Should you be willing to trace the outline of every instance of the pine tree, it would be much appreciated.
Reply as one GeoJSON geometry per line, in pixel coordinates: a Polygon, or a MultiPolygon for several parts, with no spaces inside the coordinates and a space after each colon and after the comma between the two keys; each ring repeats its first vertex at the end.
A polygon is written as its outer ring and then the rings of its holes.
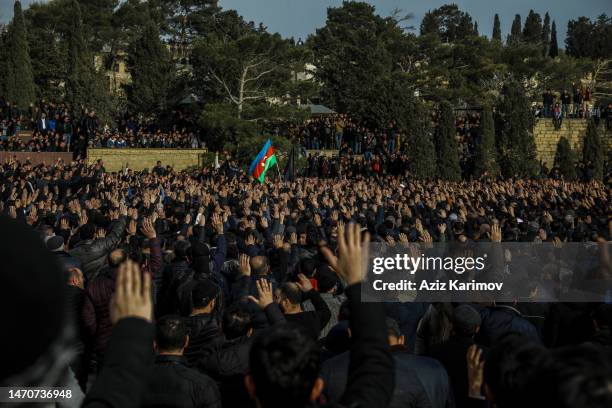
{"type": "Polygon", "coordinates": [[[524,41],[533,44],[539,44],[541,40],[542,36],[542,21],[540,15],[532,10],[531,9],[525,21],[522,37],[524,41]]]}
{"type": "Polygon", "coordinates": [[[583,162],[586,166],[593,165],[593,177],[596,179],[601,180],[603,176],[603,169],[604,157],[602,145],[598,129],[593,120],[590,120],[588,124],[587,131],[584,141],[583,150],[583,162]]]}
{"type": "Polygon", "coordinates": [[[518,82],[513,81],[505,85],[499,107],[500,118],[497,122],[499,126],[496,130],[496,138],[499,162],[503,174],[507,177],[531,177],[536,175],[539,169],[536,157],[536,148],[533,131],[534,123],[530,100],[527,96],[522,85],[518,82]]]}
{"type": "Polygon", "coordinates": [[[449,103],[445,102],[440,105],[440,113],[439,122],[436,131],[435,143],[437,156],[438,172],[439,176],[446,180],[456,181],[461,179],[461,169],[459,161],[457,141],[455,137],[456,131],[455,119],[453,109],[449,103]]]}
{"type": "Polygon", "coordinates": [[[71,24],[68,30],[68,70],[66,75],[65,90],[66,99],[77,109],[82,107],[95,110],[102,116],[109,107],[108,90],[105,85],[102,75],[97,72],[94,65],[94,60],[93,56],[90,52],[84,34],[80,8],[78,0],[72,0],[71,5],[71,9],[73,13],[71,20],[71,24]]]}
{"type": "Polygon", "coordinates": [[[476,150],[474,166],[474,174],[477,178],[485,175],[494,176],[498,174],[499,170],[499,166],[497,162],[497,156],[495,142],[495,129],[491,107],[486,105],[483,110],[478,131],[478,143],[476,147],[476,150]]]}
{"type": "Polygon", "coordinates": [[[545,15],[543,24],[542,29],[542,36],[541,40],[543,52],[543,55],[547,57],[550,45],[551,26],[550,28],[550,16],[548,12],[546,12],[545,15]]]}
{"type": "Polygon", "coordinates": [[[548,55],[552,58],[556,58],[558,55],[558,48],[557,37],[556,24],[554,20],[552,23],[551,34],[551,38],[549,51],[548,55]]]}
{"type": "Polygon", "coordinates": [[[511,27],[511,31],[507,39],[507,44],[512,45],[518,44],[521,40],[522,35],[521,28],[521,16],[518,14],[516,14],[511,27]]]}
{"type": "Polygon", "coordinates": [[[576,179],[576,167],[575,169],[576,160],[575,155],[573,151],[567,138],[565,137],[561,137],[557,145],[557,148],[554,163],[563,177],[567,179],[576,179]]]}
{"type": "Polygon", "coordinates": [[[132,83],[127,87],[128,101],[131,109],[135,112],[148,114],[158,112],[164,109],[166,105],[171,75],[171,65],[169,52],[160,40],[159,29],[151,19],[145,27],[141,37],[137,38],[130,46],[129,61],[132,83]]]}
{"type": "Polygon", "coordinates": [[[495,14],[493,28],[492,37],[493,41],[496,41],[500,43],[502,42],[501,33],[501,26],[499,16],[498,14],[495,14]]]}
{"type": "Polygon", "coordinates": [[[14,102],[21,108],[25,108],[36,99],[36,94],[28,43],[25,22],[20,1],[15,1],[14,6],[14,14],[13,19],[9,27],[6,39],[4,43],[5,48],[4,55],[6,59],[4,63],[5,73],[4,71],[3,87],[4,95],[7,100],[14,102]]]}

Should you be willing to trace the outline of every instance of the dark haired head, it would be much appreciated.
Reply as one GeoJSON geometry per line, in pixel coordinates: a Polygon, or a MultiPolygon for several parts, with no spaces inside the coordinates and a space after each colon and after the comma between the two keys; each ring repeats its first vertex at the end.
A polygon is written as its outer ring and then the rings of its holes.
{"type": "Polygon", "coordinates": [[[216,297],[218,293],[218,288],[213,282],[208,279],[204,279],[196,282],[193,287],[191,292],[192,294],[192,302],[194,308],[198,309],[207,307],[216,297]]]}
{"type": "Polygon", "coordinates": [[[253,327],[252,317],[248,309],[248,305],[244,303],[236,303],[225,309],[223,316],[223,331],[227,339],[230,340],[248,335],[248,334],[253,327]]]}
{"type": "Polygon", "coordinates": [[[157,320],[155,335],[155,341],[158,352],[165,352],[181,350],[186,347],[187,328],[182,318],[172,315],[166,315],[157,320]]]}
{"type": "Polygon", "coordinates": [[[282,284],[279,288],[279,297],[287,300],[293,305],[299,305],[302,301],[303,297],[302,296],[302,292],[296,284],[292,282],[287,282],[282,284]]]}
{"type": "Polygon", "coordinates": [[[612,406],[612,357],[609,348],[599,347],[588,344],[568,347],[553,351],[553,359],[548,370],[546,377],[550,382],[550,387],[545,394],[550,395],[548,402],[552,406],[563,408],[606,408],[612,406]]]}
{"type": "Polygon", "coordinates": [[[542,373],[549,359],[548,351],[544,347],[525,336],[513,333],[502,338],[489,352],[484,367],[484,383],[489,399],[495,402],[496,406],[500,408],[515,407],[529,407],[534,406],[534,397],[541,389],[542,373]]]}
{"type": "Polygon", "coordinates": [[[176,259],[180,260],[184,260],[191,256],[191,244],[188,242],[190,241],[182,240],[181,241],[177,241],[174,245],[174,253],[176,257],[176,259]]]}
{"type": "Polygon", "coordinates": [[[295,326],[277,325],[258,336],[254,341],[250,354],[250,369],[251,373],[247,378],[247,385],[251,396],[257,399],[262,407],[269,408],[303,407],[309,404],[312,397],[317,397],[322,387],[322,382],[317,380],[320,367],[320,351],[317,342],[312,339],[295,326]]]}
{"type": "Polygon", "coordinates": [[[89,240],[94,238],[96,231],[96,225],[92,223],[88,223],[80,227],[79,232],[79,236],[81,240],[89,240]]]}

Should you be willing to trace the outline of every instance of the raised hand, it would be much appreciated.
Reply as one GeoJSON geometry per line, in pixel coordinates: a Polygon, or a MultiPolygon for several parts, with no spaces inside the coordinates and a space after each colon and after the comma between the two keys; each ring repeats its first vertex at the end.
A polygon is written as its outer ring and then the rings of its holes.
{"type": "Polygon", "coordinates": [[[331,266],[341,278],[345,280],[349,285],[361,282],[364,275],[364,258],[367,259],[368,251],[369,234],[366,232],[363,236],[362,242],[361,228],[359,224],[352,223],[345,227],[342,223],[338,228],[338,247],[339,255],[337,259],[330,249],[326,247],[322,248],[323,253],[331,266]]]}
{"type": "Polygon", "coordinates": [[[481,390],[483,382],[484,361],[482,358],[482,350],[475,344],[468,348],[467,355],[466,355],[468,371],[468,391],[470,397],[481,397],[481,390]]]}
{"type": "Polygon", "coordinates": [[[148,218],[144,218],[141,230],[144,236],[149,239],[153,239],[156,238],[156,232],[153,226],[152,220],[148,218]]]}
{"type": "Polygon", "coordinates": [[[252,301],[262,309],[264,309],[269,305],[273,303],[273,295],[272,286],[270,282],[266,279],[261,278],[256,282],[258,297],[256,298],[253,296],[248,296],[248,299],[252,301]]]}
{"type": "Polygon", "coordinates": [[[299,275],[298,273],[298,282],[296,282],[297,285],[302,292],[308,292],[313,289],[312,283],[311,282],[305,275],[300,273],[299,275]]]}
{"type": "Polygon", "coordinates": [[[250,258],[245,254],[241,254],[240,257],[239,261],[239,265],[240,271],[243,276],[251,276],[250,258]]]}
{"type": "Polygon", "coordinates": [[[494,242],[500,242],[502,241],[502,237],[501,228],[499,224],[496,223],[491,226],[490,237],[491,241],[494,242]]]}
{"type": "Polygon", "coordinates": [[[119,266],[116,282],[116,289],[111,302],[110,312],[111,320],[115,324],[122,319],[130,317],[140,318],[150,322],[152,318],[151,281],[150,275],[145,273],[142,277],[139,266],[131,260],[128,260],[119,266]]]}

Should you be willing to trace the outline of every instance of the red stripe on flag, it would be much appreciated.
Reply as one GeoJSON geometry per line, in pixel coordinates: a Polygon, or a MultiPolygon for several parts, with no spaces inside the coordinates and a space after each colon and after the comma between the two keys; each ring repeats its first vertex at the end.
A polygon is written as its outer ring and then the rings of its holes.
{"type": "Polygon", "coordinates": [[[275,152],[273,146],[270,146],[266,153],[265,154],[259,162],[253,172],[253,176],[258,179],[261,174],[262,174],[265,169],[265,164],[268,158],[272,156],[275,152]]]}

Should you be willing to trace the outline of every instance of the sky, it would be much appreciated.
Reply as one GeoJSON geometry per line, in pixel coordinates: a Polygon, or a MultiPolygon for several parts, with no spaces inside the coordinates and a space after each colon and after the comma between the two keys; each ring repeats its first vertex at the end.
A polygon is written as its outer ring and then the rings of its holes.
{"type": "MultiPolygon", "coordinates": [[[[463,11],[467,11],[478,23],[480,33],[489,36],[491,35],[494,14],[499,13],[504,37],[508,33],[515,14],[521,14],[523,23],[531,7],[542,15],[548,10],[552,19],[556,20],[560,47],[564,42],[567,22],[580,16],[594,18],[603,13],[612,15],[612,0],[453,0],[463,11]]],[[[264,24],[273,32],[278,32],[285,37],[306,38],[325,23],[327,7],[340,6],[343,0],[219,0],[222,7],[226,9],[235,9],[248,20],[264,24]]],[[[418,28],[423,15],[429,10],[453,1],[423,0],[371,0],[367,2],[374,5],[378,13],[384,16],[388,15],[395,9],[399,9],[406,13],[413,13],[414,19],[409,23],[418,28]]],[[[0,21],[7,22],[12,16],[13,0],[0,0],[0,21]]],[[[22,0],[23,7],[40,0],[22,0]]]]}

